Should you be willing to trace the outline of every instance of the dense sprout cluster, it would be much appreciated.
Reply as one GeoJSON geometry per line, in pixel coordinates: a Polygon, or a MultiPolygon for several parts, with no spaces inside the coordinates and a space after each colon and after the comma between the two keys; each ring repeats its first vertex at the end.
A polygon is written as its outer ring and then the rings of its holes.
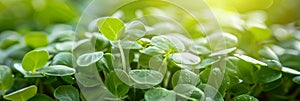
{"type": "MultiPolygon", "coordinates": [[[[296,21],[286,24],[277,24],[269,21],[270,13],[262,10],[252,10],[239,13],[224,9],[216,8],[208,9],[202,4],[200,8],[191,6],[183,10],[166,3],[157,2],[153,3],[134,3],[119,9],[113,14],[95,19],[83,28],[78,27],[75,34],[74,26],[62,24],[50,25],[56,22],[67,22],[76,14],[69,8],[57,8],[69,13],[60,19],[50,14],[49,18],[40,22],[43,26],[35,27],[40,24],[31,25],[32,29],[42,29],[47,26],[51,26],[41,31],[32,31],[23,27],[13,30],[2,31],[0,35],[0,85],[1,95],[0,100],[25,101],[52,101],[56,100],[65,101],[123,100],[128,101],[144,100],[149,101],[212,101],[259,101],[282,101],[299,99],[300,89],[300,28],[296,21]]],[[[66,5],[60,2],[44,0],[45,5],[51,6],[66,5]]],[[[37,10],[48,10],[33,6],[37,10]]],[[[8,30],[17,25],[10,25],[8,30]]],[[[36,3],[42,3],[36,0],[32,0],[36,3]]]]}

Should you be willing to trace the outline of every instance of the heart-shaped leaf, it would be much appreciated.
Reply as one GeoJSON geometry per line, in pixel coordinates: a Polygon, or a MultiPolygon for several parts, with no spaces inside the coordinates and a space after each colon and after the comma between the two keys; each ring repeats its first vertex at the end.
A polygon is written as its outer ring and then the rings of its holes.
{"type": "Polygon", "coordinates": [[[37,69],[41,68],[46,65],[46,64],[48,61],[49,53],[47,51],[43,50],[34,50],[32,51],[31,51],[25,54],[25,55],[22,61],[22,66],[24,70],[28,71],[32,71],[33,74],[37,69]]]}
{"type": "Polygon", "coordinates": [[[78,65],[81,66],[88,66],[100,60],[103,56],[103,52],[94,52],[92,53],[87,53],[82,55],[78,57],[77,62],[78,65]]]}
{"type": "Polygon", "coordinates": [[[110,17],[105,17],[107,18],[102,18],[97,21],[97,24],[100,31],[106,38],[112,41],[116,41],[117,40],[123,35],[125,27],[124,23],[119,19],[110,17]]]}
{"type": "Polygon", "coordinates": [[[32,86],[26,87],[16,91],[4,96],[5,99],[15,101],[26,101],[31,98],[35,96],[37,92],[37,86],[33,85],[32,86]]]}
{"type": "Polygon", "coordinates": [[[66,85],[68,86],[59,86],[59,87],[55,89],[54,94],[55,98],[56,98],[61,101],[80,101],[79,98],[79,91],[74,87],[70,85],[66,85]]]}
{"type": "Polygon", "coordinates": [[[75,74],[75,70],[76,69],[72,68],[62,65],[54,65],[41,69],[41,72],[47,75],[52,76],[66,76],[75,74]]]}

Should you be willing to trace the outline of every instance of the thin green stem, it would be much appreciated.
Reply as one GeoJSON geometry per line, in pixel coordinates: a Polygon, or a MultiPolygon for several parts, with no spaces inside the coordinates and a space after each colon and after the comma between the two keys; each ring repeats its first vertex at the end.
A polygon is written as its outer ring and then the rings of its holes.
{"type": "Polygon", "coordinates": [[[170,71],[167,71],[166,74],[165,79],[164,77],[163,87],[167,88],[168,86],[168,85],[171,75],[170,71]]]}
{"type": "Polygon", "coordinates": [[[121,59],[123,68],[123,70],[127,71],[126,66],[125,57],[123,49],[121,45],[121,40],[119,40],[118,43],[119,50],[121,55],[121,59]]]}
{"type": "MultiPolygon", "coordinates": [[[[166,56],[164,58],[160,67],[163,67],[167,62],[167,60],[169,56],[173,51],[173,49],[169,50],[166,54],[166,56]]],[[[159,68],[158,71],[161,71],[161,68],[159,68]]]]}

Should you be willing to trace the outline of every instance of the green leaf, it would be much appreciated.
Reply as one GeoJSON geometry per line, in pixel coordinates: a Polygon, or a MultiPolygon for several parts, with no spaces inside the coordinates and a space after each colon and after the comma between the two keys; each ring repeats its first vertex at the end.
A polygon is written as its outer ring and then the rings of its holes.
{"type": "Polygon", "coordinates": [[[129,76],[126,72],[126,71],[119,69],[115,69],[114,71],[120,80],[124,83],[130,86],[134,85],[133,84],[133,82],[129,76]]]}
{"type": "MultiPolygon", "coordinates": [[[[228,87],[230,83],[230,78],[226,75],[224,75],[224,74],[220,68],[213,67],[215,68],[205,68],[205,70],[201,72],[199,76],[202,82],[203,83],[207,83],[211,85],[213,87],[218,87],[218,91],[216,91],[222,95],[224,95],[224,94],[228,87]]],[[[210,93],[215,93],[213,92],[212,92],[210,93]]]]}
{"type": "Polygon", "coordinates": [[[13,81],[14,81],[11,69],[8,67],[4,65],[0,65],[0,89],[4,95],[5,92],[4,91],[12,87],[13,85],[13,81]]]}
{"type": "Polygon", "coordinates": [[[273,69],[271,69],[267,67],[263,67],[265,66],[262,67],[258,70],[255,72],[255,77],[257,82],[264,83],[268,83],[272,82],[281,78],[282,76],[281,72],[273,69]]]}
{"type": "Polygon", "coordinates": [[[117,40],[123,35],[125,26],[123,22],[119,19],[110,17],[105,17],[107,18],[100,18],[97,23],[99,30],[106,38],[112,41],[116,41],[117,40]]]}
{"type": "Polygon", "coordinates": [[[102,56],[105,57],[100,60],[102,61],[97,62],[97,64],[98,68],[99,68],[108,73],[113,70],[114,70],[113,63],[115,62],[113,61],[114,57],[111,53],[106,53],[102,56]],[[102,65],[103,66],[98,66],[98,65],[102,65]]]}
{"type": "Polygon", "coordinates": [[[140,50],[141,53],[152,56],[155,55],[161,55],[165,53],[165,51],[154,46],[150,46],[142,50],[140,50]]]}
{"type": "Polygon", "coordinates": [[[8,100],[17,101],[26,101],[31,98],[35,96],[37,92],[37,86],[33,85],[32,86],[26,87],[16,91],[4,96],[3,97],[8,100]]]}
{"type": "Polygon", "coordinates": [[[28,100],[29,101],[54,101],[52,98],[44,94],[38,94],[28,100]]]}
{"type": "Polygon", "coordinates": [[[114,47],[118,47],[119,49],[119,43],[120,43],[121,47],[124,49],[142,49],[143,47],[135,41],[119,41],[121,42],[116,42],[112,42],[112,46],[114,47]]]}
{"type": "Polygon", "coordinates": [[[199,55],[206,55],[211,53],[211,52],[207,47],[200,45],[193,45],[189,47],[189,50],[193,53],[199,55]]]}
{"type": "Polygon", "coordinates": [[[198,88],[203,91],[204,91],[206,99],[208,100],[215,101],[224,101],[222,94],[215,88],[213,86],[206,84],[200,84],[202,85],[198,85],[197,88],[198,88]]]}
{"type": "Polygon", "coordinates": [[[200,57],[197,56],[193,54],[185,52],[180,52],[182,53],[175,53],[170,55],[170,58],[175,62],[181,64],[186,64],[193,65],[197,64],[201,61],[200,57]]]}
{"type": "Polygon", "coordinates": [[[164,88],[156,88],[146,91],[146,92],[144,96],[146,101],[176,101],[176,95],[175,93],[164,88]]]}
{"type": "Polygon", "coordinates": [[[103,52],[94,52],[92,53],[87,53],[82,55],[78,57],[77,61],[76,61],[79,66],[88,66],[100,60],[103,56],[103,52]]]}
{"type": "Polygon", "coordinates": [[[54,94],[55,98],[56,98],[61,101],[80,101],[79,98],[79,91],[74,87],[70,85],[66,85],[68,86],[60,86],[55,89],[54,94]]]}
{"type": "Polygon", "coordinates": [[[236,96],[237,95],[245,94],[251,91],[250,87],[246,84],[242,83],[231,83],[227,90],[227,92],[236,96]]]}
{"type": "Polygon", "coordinates": [[[54,65],[41,69],[41,71],[42,73],[50,76],[66,76],[75,74],[75,70],[76,69],[72,68],[62,65],[54,65]]]}
{"type": "Polygon", "coordinates": [[[73,41],[65,41],[67,42],[57,43],[56,42],[55,48],[59,51],[68,51],[68,52],[72,50],[72,47],[74,43],[73,41]]]}
{"type": "Polygon", "coordinates": [[[257,12],[251,12],[247,14],[248,19],[246,21],[246,27],[252,34],[255,39],[255,40],[260,41],[269,39],[271,36],[271,32],[270,30],[264,22],[265,22],[267,16],[265,12],[259,11],[255,11],[257,12]]]}
{"type": "Polygon", "coordinates": [[[73,66],[73,62],[72,61],[73,57],[72,53],[66,52],[61,52],[57,54],[56,54],[52,60],[52,64],[55,65],[63,65],[71,67],[73,66]]]}
{"type": "Polygon", "coordinates": [[[205,95],[203,91],[196,87],[192,85],[188,84],[180,84],[178,85],[174,88],[174,91],[179,94],[176,95],[180,95],[178,97],[178,99],[182,100],[186,100],[189,99],[187,100],[200,101],[204,101],[205,99],[205,95]]]}
{"type": "Polygon", "coordinates": [[[28,71],[32,71],[33,74],[37,69],[41,68],[46,65],[46,64],[48,61],[49,53],[47,51],[43,50],[34,50],[32,51],[31,51],[25,54],[25,55],[22,61],[22,66],[24,70],[28,71]]]}
{"type": "Polygon", "coordinates": [[[149,67],[151,70],[155,70],[161,72],[163,74],[165,74],[168,68],[167,65],[167,61],[164,61],[164,57],[163,57],[160,55],[154,55],[156,56],[152,56],[149,61],[149,67]]]}
{"type": "Polygon", "coordinates": [[[221,55],[225,55],[232,52],[238,48],[234,47],[232,48],[231,48],[219,51],[211,53],[209,56],[210,57],[218,56],[221,55]]]}
{"type": "Polygon", "coordinates": [[[92,35],[94,36],[90,39],[92,40],[96,40],[95,45],[96,52],[97,51],[102,51],[108,48],[110,48],[111,45],[109,40],[107,38],[106,39],[104,35],[97,33],[95,34],[97,35],[92,35]]]}
{"type": "Polygon", "coordinates": [[[240,59],[236,57],[232,56],[227,57],[225,58],[226,62],[226,68],[227,66],[226,70],[226,74],[227,73],[231,75],[236,75],[237,73],[237,64],[240,59]]]}
{"type": "Polygon", "coordinates": [[[146,31],[145,26],[142,22],[138,21],[133,21],[131,22],[126,26],[126,30],[124,36],[122,36],[121,40],[126,40],[135,41],[141,38],[145,35],[146,31]]]}
{"type": "Polygon", "coordinates": [[[135,41],[141,38],[145,35],[146,32],[141,30],[132,29],[130,30],[126,30],[124,36],[122,36],[121,40],[124,40],[135,41]]]}
{"type": "Polygon", "coordinates": [[[126,27],[127,30],[135,29],[143,31],[146,31],[145,25],[140,21],[133,21],[129,23],[126,27]]]}
{"type": "Polygon", "coordinates": [[[45,76],[46,75],[44,75],[40,72],[37,72],[33,73],[28,73],[24,75],[24,77],[29,78],[41,78],[45,76]]]}
{"type": "Polygon", "coordinates": [[[1,41],[0,42],[0,48],[5,49],[9,48],[9,47],[14,45],[18,43],[19,43],[19,41],[21,37],[22,36],[18,33],[13,31],[5,31],[3,32],[2,32],[0,36],[0,40],[3,40],[1,41]]]}
{"type": "Polygon", "coordinates": [[[82,73],[77,73],[75,74],[76,80],[77,82],[85,87],[94,87],[101,84],[101,80],[100,82],[96,76],[87,75],[82,73]]]}
{"type": "Polygon", "coordinates": [[[227,33],[223,33],[222,35],[223,35],[225,42],[227,48],[235,47],[238,43],[238,38],[235,36],[231,34],[227,33]]]}
{"type": "Polygon", "coordinates": [[[259,50],[259,53],[260,55],[269,59],[275,60],[279,61],[279,58],[278,57],[273,50],[272,50],[268,47],[263,47],[263,48],[259,50]]]}
{"type": "Polygon", "coordinates": [[[125,96],[129,90],[129,86],[122,82],[116,74],[116,72],[111,72],[106,78],[105,83],[104,81],[105,85],[109,91],[115,95],[115,96],[120,98],[125,96]]]}
{"type": "Polygon", "coordinates": [[[240,95],[234,98],[233,101],[260,101],[258,99],[252,96],[245,94],[241,95],[240,95]]]}
{"type": "Polygon", "coordinates": [[[254,70],[255,70],[254,66],[247,62],[242,60],[239,60],[237,66],[237,70],[239,76],[241,76],[239,77],[243,79],[243,82],[250,83],[252,83],[254,80],[254,70]]]}
{"type": "Polygon", "coordinates": [[[199,80],[197,74],[194,73],[188,70],[179,70],[175,72],[172,77],[172,83],[173,87],[174,87],[179,84],[187,84],[196,85],[196,82],[197,84],[199,80]]]}
{"type": "Polygon", "coordinates": [[[257,60],[251,57],[244,55],[239,54],[235,54],[233,55],[249,63],[255,64],[256,65],[267,66],[267,64],[263,62],[257,60]]]}
{"type": "Polygon", "coordinates": [[[267,67],[272,69],[281,71],[282,67],[281,63],[279,61],[273,60],[269,60],[264,62],[269,66],[267,67]]]}
{"type": "Polygon", "coordinates": [[[156,85],[162,82],[163,78],[163,76],[160,72],[153,70],[144,70],[140,69],[142,70],[133,70],[129,72],[129,75],[132,80],[136,83],[139,84],[143,84],[156,85]]]}
{"type": "Polygon", "coordinates": [[[7,39],[2,40],[4,41],[0,41],[0,47],[3,49],[5,49],[15,44],[19,43],[19,41],[17,40],[7,39]]]}
{"type": "Polygon", "coordinates": [[[207,59],[202,60],[200,64],[196,66],[196,69],[200,69],[205,68],[219,61],[219,58],[218,60],[210,58],[205,58],[207,59]]]}
{"type": "Polygon", "coordinates": [[[156,36],[152,37],[151,42],[153,45],[166,51],[174,50],[175,51],[183,51],[185,48],[184,44],[178,39],[176,38],[174,38],[170,36],[160,35],[162,36],[156,36]]]}
{"type": "Polygon", "coordinates": [[[294,69],[292,69],[288,67],[282,67],[281,71],[287,73],[296,75],[300,75],[300,71],[298,71],[294,69]]]}
{"type": "Polygon", "coordinates": [[[216,32],[211,34],[207,37],[209,41],[209,45],[211,50],[218,51],[220,51],[220,49],[229,48],[231,48],[236,47],[236,46],[238,42],[238,41],[237,37],[233,35],[226,32],[222,32],[216,31],[216,32]]]}
{"type": "Polygon", "coordinates": [[[300,76],[296,76],[295,78],[294,76],[292,80],[294,80],[292,81],[300,85],[300,76]]]}
{"type": "Polygon", "coordinates": [[[281,81],[282,83],[282,79],[278,79],[278,80],[268,83],[266,83],[262,84],[263,91],[270,91],[278,87],[282,84],[281,81]]]}
{"type": "Polygon", "coordinates": [[[48,45],[48,41],[47,34],[42,32],[32,32],[30,33],[29,33],[24,36],[24,40],[26,45],[34,48],[38,48],[41,47],[46,46],[48,45]]]}

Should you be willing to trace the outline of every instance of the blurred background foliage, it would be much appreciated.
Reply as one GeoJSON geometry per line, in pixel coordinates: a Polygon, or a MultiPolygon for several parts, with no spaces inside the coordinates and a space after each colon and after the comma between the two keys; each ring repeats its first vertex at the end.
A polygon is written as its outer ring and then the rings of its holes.
{"type": "MultiPolygon", "coordinates": [[[[82,12],[86,6],[91,0],[0,0],[0,31],[9,30],[18,30],[23,29],[38,30],[42,30],[54,24],[61,23],[66,23],[75,25],[82,12]]],[[[220,8],[238,12],[241,13],[245,13],[250,11],[259,10],[263,10],[267,12],[269,18],[267,22],[269,25],[274,24],[285,24],[289,23],[294,22],[299,25],[300,23],[300,15],[299,11],[300,7],[300,0],[205,0],[210,6],[216,8],[220,8]]],[[[196,4],[191,6],[198,6],[196,4]]]]}
{"type": "Polygon", "coordinates": [[[9,30],[18,30],[23,29],[38,30],[42,30],[54,24],[61,23],[69,23],[73,24],[76,23],[76,18],[78,18],[85,4],[88,0],[1,0],[0,3],[0,31],[9,30]]]}
{"type": "Polygon", "coordinates": [[[267,21],[269,25],[272,24],[285,24],[293,22],[296,22],[299,26],[300,22],[300,15],[299,11],[300,7],[300,1],[298,0],[203,0],[206,1],[211,6],[229,10],[234,11],[241,13],[244,13],[257,10],[263,10],[267,12],[268,17],[268,21],[267,21]]]}

